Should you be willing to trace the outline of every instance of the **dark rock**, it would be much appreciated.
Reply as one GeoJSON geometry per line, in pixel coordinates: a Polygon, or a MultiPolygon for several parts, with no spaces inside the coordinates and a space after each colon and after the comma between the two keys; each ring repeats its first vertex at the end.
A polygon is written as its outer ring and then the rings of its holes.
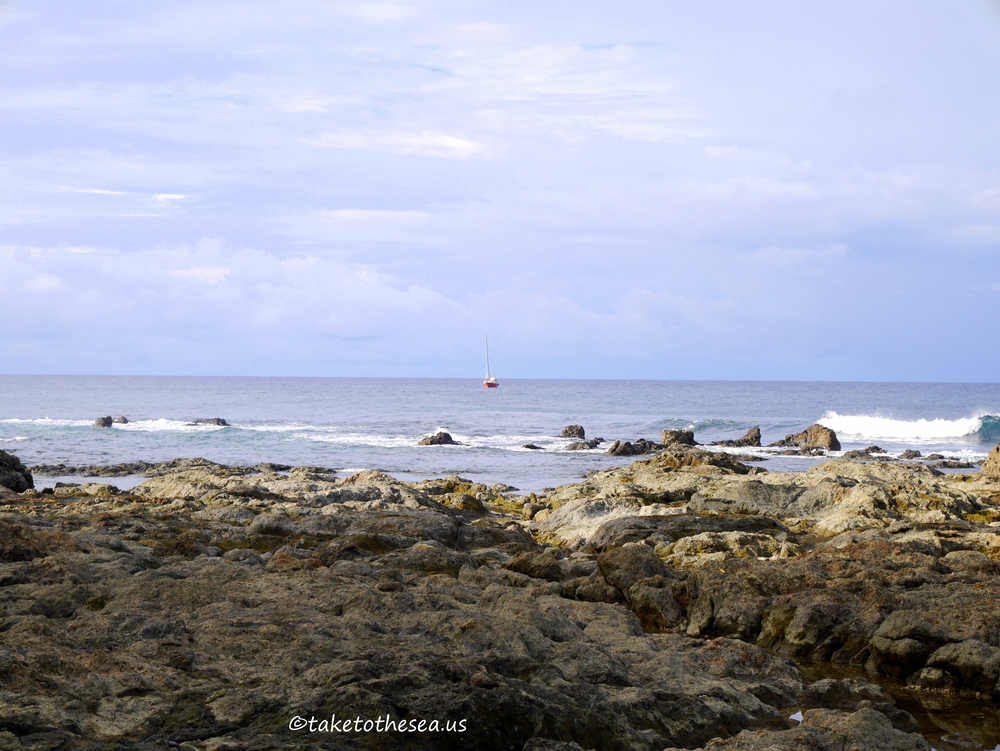
{"type": "MultiPolygon", "coordinates": [[[[531,450],[542,450],[542,447],[532,444],[528,443],[530,444],[526,444],[522,445],[522,449],[523,448],[531,450]]],[[[575,445],[577,444],[573,444],[571,445],[575,445]]]]}
{"type": "Polygon", "coordinates": [[[120,416],[115,418],[114,418],[113,422],[116,424],[128,424],[129,420],[124,416],[120,416]]]}
{"type": "Polygon", "coordinates": [[[819,707],[849,711],[867,708],[876,710],[888,718],[896,729],[909,733],[917,732],[918,724],[913,715],[894,706],[896,702],[885,689],[858,677],[840,679],[822,679],[808,686],[801,700],[801,707],[819,707]]]}
{"type": "Polygon", "coordinates": [[[624,441],[615,441],[605,454],[613,456],[633,456],[651,453],[661,450],[664,446],[649,441],[645,439],[639,439],[634,442],[624,441]]]}
{"type": "Polygon", "coordinates": [[[916,459],[921,457],[921,452],[917,450],[910,449],[905,451],[901,454],[900,458],[904,460],[909,460],[916,459]]]}
{"type": "Polygon", "coordinates": [[[627,545],[602,552],[597,558],[598,570],[607,582],[625,593],[635,584],[645,579],[658,576],[669,578],[673,575],[668,567],[651,549],[644,545],[627,545]]]}
{"type": "MultiPolygon", "coordinates": [[[[942,460],[946,458],[942,455],[937,453],[933,453],[924,458],[931,460],[942,460]]],[[[994,448],[994,453],[996,450],[994,448]]]]}
{"type": "Polygon", "coordinates": [[[562,569],[557,558],[549,552],[529,552],[519,554],[504,567],[508,569],[534,578],[552,581],[562,581],[569,578],[568,574],[562,569]]]}
{"type": "Polygon", "coordinates": [[[937,461],[933,466],[936,468],[963,469],[970,469],[976,467],[973,463],[965,461],[953,460],[946,460],[937,461]]]}
{"type": "Polygon", "coordinates": [[[689,514],[678,514],[666,516],[633,516],[609,520],[599,527],[591,541],[591,546],[598,551],[610,550],[631,543],[651,540],[673,542],[683,538],[709,532],[732,532],[765,533],[776,535],[788,534],[788,529],[776,520],[761,515],[719,515],[705,516],[689,514]]]}
{"type": "MultiPolygon", "coordinates": [[[[846,452],[842,458],[853,460],[863,460],[875,458],[874,455],[886,454],[885,450],[876,445],[872,445],[864,449],[846,452]]],[[[892,457],[878,456],[878,461],[893,461],[892,457]]]]}
{"type": "Polygon", "coordinates": [[[31,472],[25,468],[19,458],[15,455],[0,451],[0,486],[19,493],[34,487],[33,478],[31,472]]]}
{"type": "Polygon", "coordinates": [[[193,426],[196,425],[203,425],[226,426],[230,425],[225,419],[216,417],[217,418],[200,418],[192,421],[187,424],[193,426]]]}
{"type": "Polygon", "coordinates": [[[582,441],[574,442],[568,445],[565,450],[591,450],[597,448],[604,439],[600,438],[596,438],[588,441],[582,441]]]}
{"type": "Polygon", "coordinates": [[[714,442],[712,445],[731,447],[761,447],[761,433],[759,427],[752,427],[739,439],[714,442]]]}
{"type": "MultiPolygon", "coordinates": [[[[801,751],[808,748],[817,751],[851,750],[858,751],[931,751],[931,746],[921,735],[897,730],[881,712],[865,708],[850,714],[828,709],[811,709],[804,712],[802,721],[796,728],[780,731],[744,731],[733,737],[712,742],[708,748],[694,751],[758,751],[801,751]]],[[[674,748],[668,748],[663,751],[681,751],[674,748]]]]}
{"type": "Polygon", "coordinates": [[[96,419],[94,423],[95,427],[105,428],[109,428],[113,426],[114,421],[111,416],[104,416],[96,419]]]}
{"type": "Polygon", "coordinates": [[[689,430],[663,430],[661,434],[661,444],[664,446],[669,446],[673,444],[678,444],[692,446],[698,445],[694,438],[693,432],[689,430]]]}
{"type": "Polygon", "coordinates": [[[440,431],[432,436],[421,439],[417,445],[419,446],[442,445],[461,445],[453,439],[449,433],[442,431],[440,431]]]}
{"type": "Polygon", "coordinates": [[[786,438],[771,444],[772,447],[792,446],[807,450],[817,449],[841,451],[841,445],[834,431],[822,425],[815,424],[800,433],[787,435],[786,438]]]}
{"type": "Polygon", "coordinates": [[[562,429],[561,433],[561,437],[568,438],[576,438],[582,441],[586,439],[584,427],[577,425],[569,425],[562,429]]]}

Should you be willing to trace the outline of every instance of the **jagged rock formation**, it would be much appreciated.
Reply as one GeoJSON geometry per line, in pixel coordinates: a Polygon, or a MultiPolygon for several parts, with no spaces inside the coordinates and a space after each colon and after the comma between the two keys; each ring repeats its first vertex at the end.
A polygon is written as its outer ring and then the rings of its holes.
{"type": "Polygon", "coordinates": [[[1000,643],[995,604],[1000,596],[1000,481],[991,474],[945,475],[921,463],[829,460],[804,473],[764,472],[724,453],[675,445],[659,454],[535,497],[453,476],[409,484],[372,470],[342,478],[321,467],[229,467],[202,460],[179,460],[127,493],[101,482],[58,487],[51,493],[0,491],[1,660],[0,741],[13,748],[158,748],[169,741],[188,751],[296,749],[319,737],[288,729],[292,717],[467,721],[463,733],[353,733],[336,742],[353,749],[481,748],[486,749],[648,749],[869,748],[927,751],[910,718],[879,688],[858,679],[810,681],[786,659],[847,662],[922,688],[974,692],[1000,700],[1000,643]],[[787,720],[794,706],[804,710],[801,725],[787,720]]]}
{"type": "Polygon", "coordinates": [[[761,433],[759,427],[752,427],[739,439],[713,442],[714,445],[729,447],[761,447],[761,433]]]}
{"type": "Polygon", "coordinates": [[[585,431],[583,427],[579,425],[569,425],[562,429],[561,433],[561,437],[568,438],[575,438],[582,441],[586,439],[585,431]]]}
{"type": "Polygon", "coordinates": [[[698,445],[694,438],[693,432],[689,430],[663,430],[661,434],[661,443],[665,448],[675,444],[694,446],[698,445]]]}
{"type": "Polygon", "coordinates": [[[841,450],[841,445],[834,431],[822,425],[815,424],[800,433],[787,435],[786,438],[771,444],[772,447],[781,447],[785,446],[796,447],[808,451],[817,449],[837,451],[841,450]]]}
{"type": "Polygon", "coordinates": [[[980,474],[985,477],[1000,477],[1000,444],[998,444],[989,454],[983,463],[980,470],[980,474]]]}
{"type": "Polygon", "coordinates": [[[18,457],[0,450],[0,487],[19,492],[30,489],[34,487],[33,478],[31,472],[25,468],[18,457]]]}

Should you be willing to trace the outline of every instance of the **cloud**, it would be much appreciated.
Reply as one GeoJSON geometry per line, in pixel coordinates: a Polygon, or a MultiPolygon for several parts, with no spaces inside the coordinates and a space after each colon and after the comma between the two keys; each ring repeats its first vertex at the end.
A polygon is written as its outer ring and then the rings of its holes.
{"type": "Polygon", "coordinates": [[[760,263],[778,266],[799,266],[825,263],[842,259],[848,254],[849,250],[846,245],[838,243],[814,248],[791,248],[776,246],[762,248],[749,254],[749,260],[760,263]]]}
{"type": "Polygon", "coordinates": [[[424,131],[417,133],[353,132],[326,133],[318,137],[305,140],[310,145],[319,147],[367,151],[383,151],[398,154],[460,159],[487,155],[487,148],[482,144],[462,137],[441,133],[424,131]]]}
{"type": "Polygon", "coordinates": [[[154,195],[155,201],[161,206],[167,206],[177,201],[187,200],[193,196],[181,194],[172,194],[162,193],[154,195]]]}
{"type": "Polygon", "coordinates": [[[195,267],[186,269],[176,269],[166,272],[171,276],[182,278],[188,278],[206,284],[220,284],[224,282],[231,270],[224,267],[195,267]]]}

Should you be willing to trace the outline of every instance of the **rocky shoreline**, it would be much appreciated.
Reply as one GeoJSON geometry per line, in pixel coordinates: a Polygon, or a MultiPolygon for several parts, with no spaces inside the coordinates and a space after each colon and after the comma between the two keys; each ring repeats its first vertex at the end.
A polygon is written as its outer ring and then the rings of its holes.
{"type": "Polygon", "coordinates": [[[649,457],[537,495],[451,477],[409,484],[370,470],[343,477],[323,467],[233,467],[200,460],[120,465],[107,473],[144,474],[150,478],[126,492],[106,483],[81,483],[38,492],[17,459],[0,451],[0,738],[1,749],[475,749],[568,751],[572,749],[929,749],[913,718],[875,683],[886,675],[920,694],[1000,699],[1000,446],[974,474],[945,474],[921,462],[886,462],[870,455],[828,460],[803,473],[772,473],[729,456],[672,440],[649,457]],[[859,676],[812,680],[796,665],[805,662],[854,666],[859,676]]]}

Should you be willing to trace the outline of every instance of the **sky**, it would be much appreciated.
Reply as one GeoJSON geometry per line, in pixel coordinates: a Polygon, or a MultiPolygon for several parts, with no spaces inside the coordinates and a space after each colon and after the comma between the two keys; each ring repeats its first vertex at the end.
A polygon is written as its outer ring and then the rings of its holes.
{"type": "Polygon", "coordinates": [[[0,0],[0,373],[187,375],[482,377],[487,333],[493,374],[501,378],[610,378],[996,382],[1000,363],[994,330],[1000,296],[1000,0],[620,0],[503,0],[273,0],[68,3],[0,0]]]}

